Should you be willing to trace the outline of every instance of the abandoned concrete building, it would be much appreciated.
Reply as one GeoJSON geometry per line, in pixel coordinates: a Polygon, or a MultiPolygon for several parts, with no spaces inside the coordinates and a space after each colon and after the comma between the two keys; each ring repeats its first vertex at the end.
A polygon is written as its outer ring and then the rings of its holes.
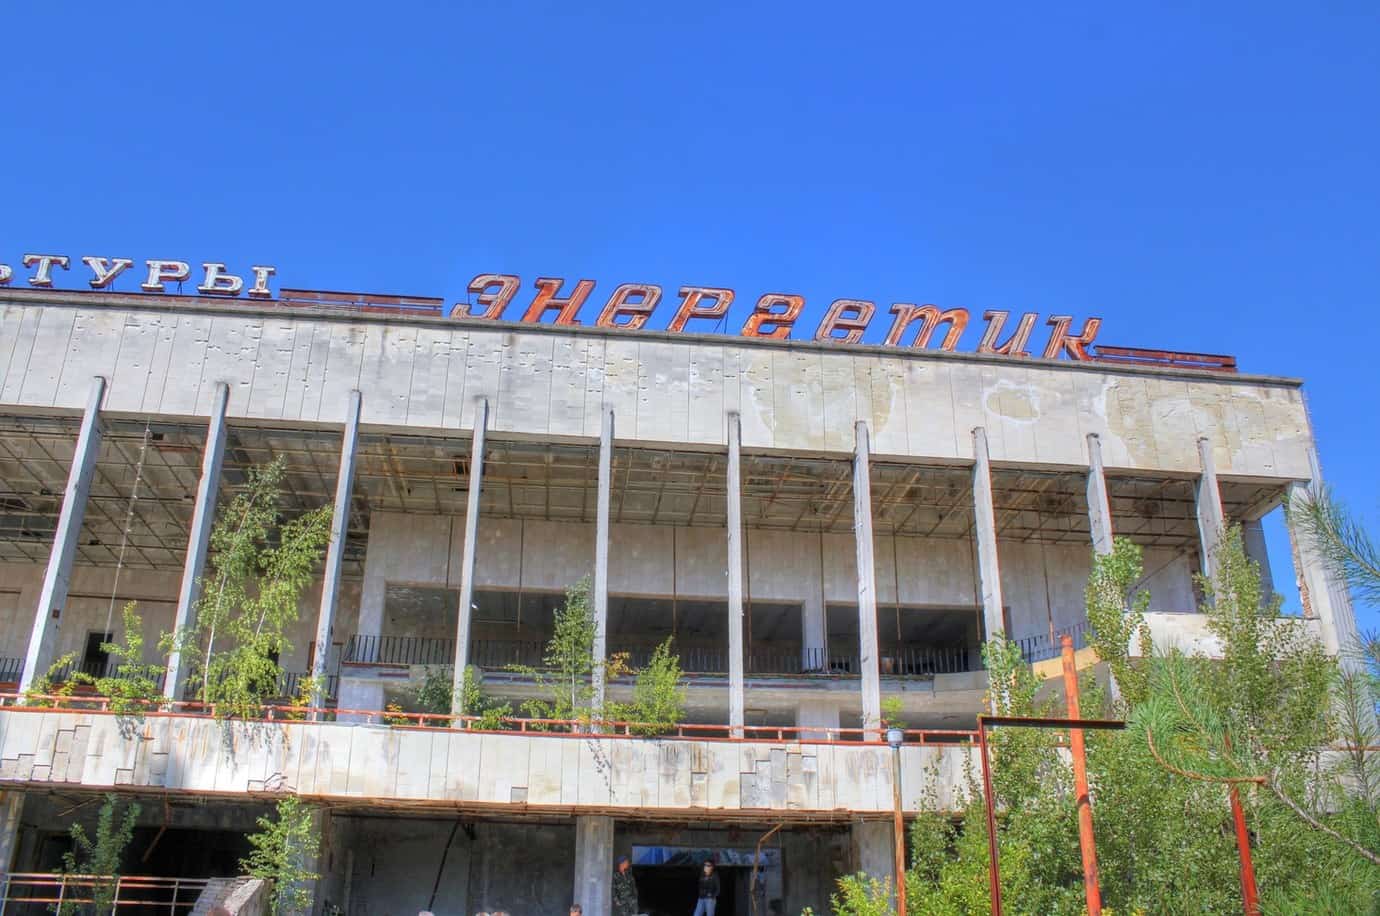
{"type": "MultiPolygon", "coordinates": [[[[700,859],[715,856],[725,881],[720,916],[775,912],[825,911],[835,878],[856,869],[892,873],[892,752],[875,732],[886,700],[914,732],[900,750],[903,807],[951,801],[971,749],[960,739],[984,704],[983,639],[1002,632],[1036,660],[1050,657],[1060,635],[1084,636],[1083,590],[1093,554],[1123,535],[1143,546],[1155,639],[1211,651],[1194,582],[1225,525],[1241,524],[1247,549],[1269,570],[1261,521],[1320,475],[1300,382],[1182,365],[1170,359],[1086,362],[843,344],[487,321],[379,306],[0,288],[0,677],[10,698],[0,716],[0,859],[15,873],[53,869],[73,818],[89,817],[106,790],[141,801],[133,852],[139,874],[191,878],[233,874],[245,832],[282,792],[316,805],[323,834],[317,912],[562,914],[572,901],[605,914],[615,856],[629,854],[647,913],[683,911],[700,859]],[[211,520],[252,467],[278,457],[286,463],[288,513],[334,504],[336,529],[284,665],[288,682],[317,670],[327,677],[317,703],[337,712],[293,721],[224,722],[188,706],[131,721],[96,709],[19,709],[19,694],[66,652],[92,673],[110,664],[101,648],[131,600],[145,621],[147,662],[163,664],[156,635],[187,625],[207,559],[211,520]],[[686,723],[704,728],[657,739],[395,725],[382,717],[429,668],[465,663],[481,669],[486,692],[518,703],[535,688],[515,664],[538,665],[564,590],[589,575],[600,650],[639,660],[670,635],[688,679],[686,723]]],[[[1334,652],[1355,630],[1349,601],[1303,544],[1293,549],[1307,623],[1334,652]]],[[[186,665],[167,663],[164,695],[182,698],[186,665]]]]}

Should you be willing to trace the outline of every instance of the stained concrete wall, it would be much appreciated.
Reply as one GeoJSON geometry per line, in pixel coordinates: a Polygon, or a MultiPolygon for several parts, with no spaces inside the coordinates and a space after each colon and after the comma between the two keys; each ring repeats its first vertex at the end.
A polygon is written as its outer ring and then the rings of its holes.
{"type": "MultiPolygon", "coordinates": [[[[851,535],[748,529],[747,596],[752,600],[800,604],[805,646],[824,646],[824,606],[857,603],[856,555],[851,535]]],[[[610,534],[610,592],[629,596],[727,599],[725,533],[717,529],[613,524],[610,534]]],[[[387,584],[458,588],[464,521],[457,517],[377,512],[372,514],[360,616],[360,632],[409,635],[382,630],[387,584]]],[[[575,523],[481,518],[476,556],[477,587],[559,592],[591,571],[594,552],[594,526],[575,523]]],[[[1091,567],[1091,546],[1042,544],[1003,540],[998,542],[1004,595],[1010,611],[1011,639],[1040,634],[1084,620],[1084,590],[1091,567]]],[[[922,606],[969,608],[978,613],[972,546],[967,540],[880,536],[876,538],[877,603],[922,606]]],[[[1188,560],[1161,549],[1146,550],[1146,568],[1157,572],[1147,583],[1154,610],[1193,610],[1191,571],[1188,560]]],[[[857,647],[830,647],[843,653],[857,647]]]]}
{"type": "MultiPolygon", "coordinates": [[[[0,710],[0,786],[143,787],[177,793],[257,793],[291,791],[320,800],[401,799],[454,811],[457,805],[525,805],[529,811],[567,811],[572,807],[680,812],[887,812],[892,806],[890,749],[883,745],[590,738],[476,733],[298,721],[265,723],[227,722],[180,716],[152,716],[141,722],[108,714],[28,709],[0,710]]],[[[965,766],[974,752],[960,747],[917,746],[902,748],[903,805],[917,811],[924,796],[932,792],[940,808],[956,808],[965,766]]]]}
{"type": "Polygon", "coordinates": [[[297,423],[342,423],[350,390],[362,390],[364,427],[471,428],[476,399],[489,399],[494,430],[544,438],[597,436],[600,406],[609,403],[617,414],[620,440],[642,443],[724,446],[726,411],[742,413],[742,447],[807,452],[851,453],[855,420],[869,423],[875,455],[971,461],[973,427],[986,427],[993,462],[1086,466],[1085,435],[1099,434],[1107,468],[1199,472],[1198,437],[1210,438],[1218,474],[1309,479],[1309,429],[1300,393],[1294,381],[826,344],[494,324],[471,321],[298,312],[246,303],[181,305],[105,295],[36,300],[17,291],[0,291],[0,405],[80,410],[93,374],[109,379],[106,410],[187,418],[208,416],[216,382],[230,385],[229,416],[297,423]]]}

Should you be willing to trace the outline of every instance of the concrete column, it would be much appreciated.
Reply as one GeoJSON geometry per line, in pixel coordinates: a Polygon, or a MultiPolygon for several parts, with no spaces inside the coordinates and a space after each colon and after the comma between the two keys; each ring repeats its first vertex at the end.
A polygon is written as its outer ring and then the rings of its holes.
{"type": "Polygon", "coordinates": [[[210,544],[210,538],[216,511],[226,438],[226,415],[229,393],[228,384],[216,383],[190,531],[174,624],[173,648],[168,657],[164,689],[164,697],[175,700],[181,696],[186,676],[186,672],[178,641],[196,625],[196,605],[200,597],[201,581],[210,544]]]}
{"type": "Polygon", "coordinates": [[[105,390],[105,379],[96,376],[92,381],[75,448],[54,538],[37,605],[19,689],[21,693],[29,689],[34,679],[45,674],[52,661],[52,650],[60,616],[66,601],[73,564],[80,537],[85,509],[101,443],[100,409],[105,390]]]}
{"type": "MultiPolygon", "coordinates": [[[[1304,617],[1318,619],[1321,639],[1326,652],[1340,656],[1341,665],[1349,671],[1359,672],[1363,666],[1354,649],[1360,642],[1350,593],[1345,583],[1332,574],[1327,563],[1309,537],[1301,537],[1291,526],[1290,535],[1296,556],[1297,574],[1304,617]]],[[[1315,463],[1313,484],[1298,482],[1289,485],[1286,498],[1301,512],[1314,487],[1321,488],[1321,478],[1315,463]]]]}
{"type": "Polygon", "coordinates": [[[318,686],[313,692],[312,705],[319,708],[324,704],[324,680],[328,663],[335,613],[340,585],[341,570],[348,532],[362,398],[359,390],[353,390],[349,397],[338,472],[330,537],[323,574],[321,601],[316,634],[316,652],[313,660],[312,675],[318,686]]]}
{"type": "Polygon", "coordinates": [[[1206,438],[1199,438],[1198,443],[1201,471],[1195,490],[1195,500],[1203,564],[1203,573],[1215,583],[1217,578],[1220,543],[1226,527],[1215,470],[1211,442],[1206,438]]]}
{"type": "Polygon", "coordinates": [[[1087,479],[1087,496],[1092,544],[1096,554],[1105,555],[1112,553],[1114,533],[1109,497],[1105,476],[1099,436],[1094,433],[1087,436],[1089,468],[1087,479]]]}
{"type": "Polygon", "coordinates": [[[611,469],[614,427],[613,409],[605,407],[602,416],[597,484],[595,562],[592,601],[595,619],[594,658],[594,713],[599,716],[604,708],[605,694],[604,675],[607,650],[608,586],[608,558],[610,529],[611,469]]]}
{"type": "Polygon", "coordinates": [[[881,705],[873,530],[870,487],[870,451],[868,431],[865,421],[855,423],[856,442],[853,476],[859,629],[859,661],[861,672],[863,729],[879,730],[881,725],[881,705]]]}
{"type": "Polygon", "coordinates": [[[729,674],[729,703],[730,725],[737,737],[742,737],[745,711],[743,608],[743,539],[741,493],[740,416],[734,412],[727,415],[728,460],[726,488],[727,492],[727,572],[728,607],[729,674]]]}
{"type": "Polygon", "coordinates": [[[488,400],[480,400],[475,408],[463,547],[461,560],[459,601],[453,678],[452,711],[456,716],[465,714],[462,691],[463,679],[468,660],[474,586],[474,577],[485,443],[488,415],[488,400]]]}
{"type": "MultiPolygon", "coordinates": [[[[854,868],[875,879],[895,881],[895,854],[894,835],[891,822],[876,820],[855,820],[850,827],[850,843],[854,868]]],[[[886,761],[886,765],[878,770],[890,773],[890,761],[886,761]]],[[[887,755],[892,752],[887,748],[887,755]]],[[[887,783],[891,782],[888,774],[887,783]]]]}
{"type": "Polygon", "coordinates": [[[986,641],[1005,636],[1003,611],[1004,603],[1001,581],[988,445],[984,427],[977,427],[973,431],[975,462],[973,479],[975,530],[979,578],[983,609],[986,641]]]}
{"type": "Polygon", "coordinates": [[[602,916],[611,912],[612,898],[611,890],[613,867],[614,820],[607,816],[577,816],[575,820],[576,836],[573,901],[581,904],[585,916],[602,916]]]}
{"type": "Polygon", "coordinates": [[[0,794],[0,874],[8,874],[11,870],[17,849],[24,801],[24,793],[12,790],[7,790],[0,794]]]}
{"type": "Polygon", "coordinates": [[[1258,519],[1241,522],[1243,548],[1246,556],[1258,565],[1262,591],[1262,599],[1269,600],[1275,593],[1262,521],[1258,519]]]}

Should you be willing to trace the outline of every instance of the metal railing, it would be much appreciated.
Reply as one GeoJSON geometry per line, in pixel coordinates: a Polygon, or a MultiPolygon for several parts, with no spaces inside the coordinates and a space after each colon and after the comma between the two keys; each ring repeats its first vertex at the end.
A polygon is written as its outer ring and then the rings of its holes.
{"type": "Polygon", "coordinates": [[[114,879],[104,876],[17,872],[0,875],[0,913],[4,916],[58,912],[65,906],[79,907],[93,905],[97,890],[112,893],[112,911],[133,910],[143,912],[175,914],[192,910],[210,880],[205,878],[168,878],[145,876],[120,876],[114,879]]]}
{"type": "Polygon", "coordinates": [[[18,683],[22,678],[25,660],[21,658],[0,658],[0,683],[18,683]]]}
{"type": "Polygon", "coordinates": [[[346,645],[343,657],[345,663],[381,664],[386,665],[453,665],[455,653],[455,640],[451,638],[407,636],[352,635],[346,645]]]}
{"type": "MultiPolygon", "coordinates": [[[[390,710],[295,706],[283,704],[264,704],[257,716],[235,716],[236,721],[256,721],[308,727],[319,721],[341,721],[342,716],[361,722],[404,728],[576,738],[645,738],[689,740],[885,744],[881,729],[808,726],[779,726],[745,725],[737,729],[725,724],[680,723],[653,723],[595,718],[563,719],[508,717],[495,720],[470,715],[454,716],[442,713],[419,713],[390,710]]],[[[109,699],[92,695],[28,697],[13,693],[0,694],[0,707],[7,714],[47,713],[52,711],[115,715],[109,708],[109,699]]],[[[161,699],[147,702],[144,715],[209,719],[217,717],[217,705],[161,699]]],[[[967,744],[975,739],[976,731],[968,729],[906,729],[907,744],[967,744]]]]}
{"type": "Polygon", "coordinates": [[[1046,633],[1022,638],[1016,641],[1024,660],[1029,664],[1054,658],[1060,655],[1063,635],[1071,636],[1075,650],[1088,647],[1089,624],[1085,621],[1056,630],[1051,634],[1046,633]]]}
{"type": "MultiPolygon", "coordinates": [[[[298,696],[301,690],[302,682],[311,676],[311,672],[283,672],[280,677],[278,688],[280,696],[286,698],[294,698],[298,696]]],[[[338,698],[339,675],[325,675],[325,695],[327,699],[334,700],[338,698]]]]}
{"type": "MultiPolygon", "coordinates": [[[[343,661],[355,664],[451,666],[454,659],[455,639],[437,637],[353,635],[348,641],[343,661]]],[[[859,676],[861,669],[857,653],[842,653],[788,645],[781,648],[758,648],[746,653],[744,664],[747,675],[794,675],[859,676]]],[[[883,676],[920,677],[966,672],[982,668],[978,651],[968,647],[935,648],[918,645],[882,649],[878,665],[883,676]]],[[[469,663],[485,670],[500,671],[517,667],[540,669],[544,666],[545,645],[542,641],[477,639],[471,642],[469,663]]],[[[730,667],[727,649],[681,645],[676,650],[682,672],[692,675],[726,675],[730,667]]],[[[645,667],[650,661],[656,647],[644,645],[621,645],[611,644],[609,655],[622,654],[633,669],[645,667]]]]}

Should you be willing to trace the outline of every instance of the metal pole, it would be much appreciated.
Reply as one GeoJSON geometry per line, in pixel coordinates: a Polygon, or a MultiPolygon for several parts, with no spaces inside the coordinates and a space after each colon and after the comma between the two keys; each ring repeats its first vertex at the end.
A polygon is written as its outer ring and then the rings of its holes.
{"type": "Polygon", "coordinates": [[[1242,889],[1245,916],[1259,916],[1260,911],[1258,892],[1250,847],[1250,839],[1237,785],[1232,783],[1229,793],[1240,863],[1240,878],[1242,889]]]}
{"type": "Polygon", "coordinates": [[[892,749],[893,779],[895,867],[895,880],[896,908],[898,916],[907,916],[905,869],[905,837],[903,821],[901,781],[901,758],[899,746],[894,746],[892,749]]]}
{"type": "MultiPolygon", "coordinates": [[[[1078,819],[1080,847],[1088,912],[1089,916],[1099,916],[1102,912],[1097,861],[1087,776],[1083,729],[1070,729],[1070,745],[1075,785],[1075,801],[1078,819]]],[[[1061,640],[1063,675],[1069,719],[1080,719],[1079,691],[1074,650],[1071,637],[1065,633],[1061,640]]]]}
{"type": "Polygon", "coordinates": [[[990,866],[989,877],[992,916],[1002,916],[1002,909],[999,864],[999,851],[997,837],[995,811],[986,732],[987,727],[984,716],[978,715],[978,735],[984,791],[985,811],[987,823],[990,866]]]}

